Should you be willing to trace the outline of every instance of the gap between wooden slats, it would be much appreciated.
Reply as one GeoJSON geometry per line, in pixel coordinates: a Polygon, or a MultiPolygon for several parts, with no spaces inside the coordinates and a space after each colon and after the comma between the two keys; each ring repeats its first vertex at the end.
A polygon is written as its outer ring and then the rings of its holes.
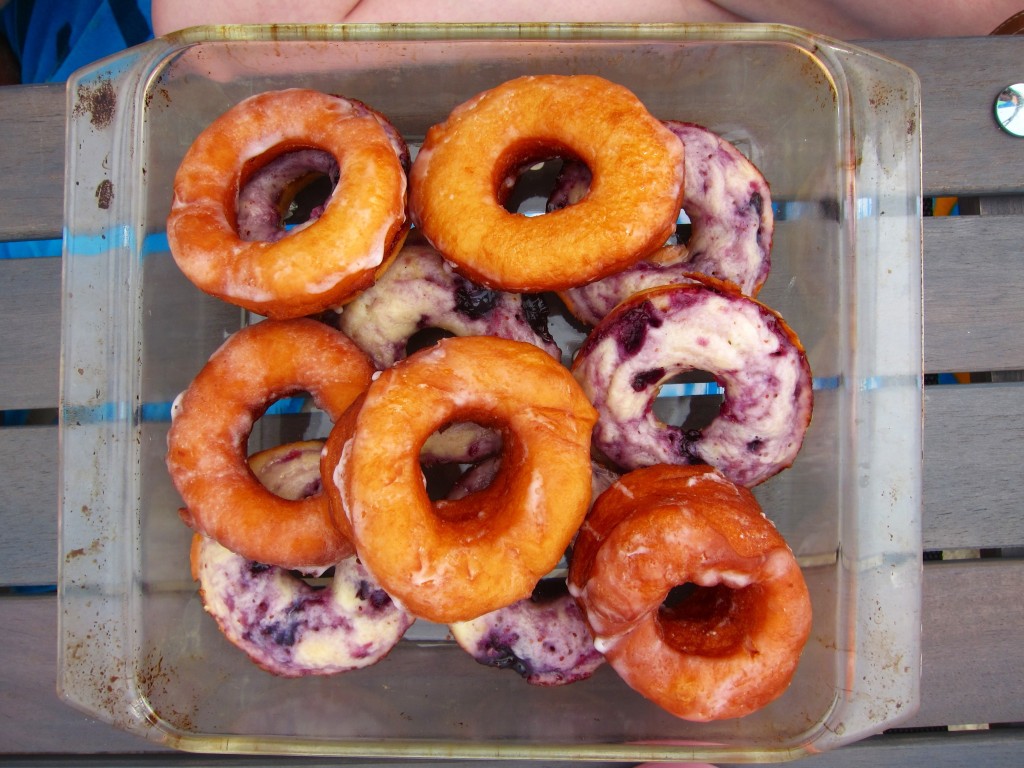
{"type": "MultiPolygon", "coordinates": [[[[926,673],[922,681],[922,706],[918,714],[903,726],[922,726],[1024,721],[1024,700],[1019,696],[1020,669],[1006,666],[1008,661],[1019,657],[1019,639],[1024,633],[1024,611],[1006,604],[1006,596],[1013,595],[1024,580],[1024,561],[1010,559],[929,563],[925,568],[923,646],[926,673]]],[[[0,742],[8,752],[75,752],[83,753],[147,748],[146,742],[131,740],[106,725],[95,723],[61,702],[55,694],[57,599],[50,597],[0,597],[0,643],[4,643],[7,674],[0,690],[0,710],[19,715],[0,723],[0,742]]]]}

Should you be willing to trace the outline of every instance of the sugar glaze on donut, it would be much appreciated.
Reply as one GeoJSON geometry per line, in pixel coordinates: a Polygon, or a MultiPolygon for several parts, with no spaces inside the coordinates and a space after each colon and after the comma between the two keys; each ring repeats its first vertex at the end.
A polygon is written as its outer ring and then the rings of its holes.
{"type": "Polygon", "coordinates": [[[649,113],[637,96],[624,87],[592,75],[539,75],[514,78],[471,98],[454,108],[444,122],[430,127],[410,172],[409,216],[429,241],[467,277],[488,287],[525,292],[559,290],[616,272],[646,256],[666,241],[673,231],[683,193],[683,148],[677,138],[649,113]],[[591,168],[595,181],[583,202],[544,216],[530,217],[508,211],[503,207],[508,190],[507,180],[526,164],[555,157],[575,157],[591,168]]]}
{"type": "MultiPolygon", "coordinates": [[[[732,144],[711,131],[696,124],[669,120],[664,123],[683,143],[685,155],[685,191],[682,208],[692,223],[692,233],[685,245],[667,245],[652,256],[620,272],[589,284],[570,288],[560,294],[577,319],[594,326],[617,304],[634,293],[654,286],[687,281],[689,273],[700,273],[736,284],[745,293],[755,297],[769,275],[774,223],[770,188],[760,171],[732,144]]],[[[591,180],[589,172],[581,163],[565,163],[546,206],[550,212],[573,204],[584,197],[591,180]]]]}
{"type": "Polygon", "coordinates": [[[594,433],[594,447],[613,462],[627,470],[649,465],[707,463],[721,470],[732,481],[748,487],[758,484],[793,464],[812,416],[812,383],[810,369],[798,337],[777,313],[722,282],[694,274],[694,282],[659,287],[636,294],[619,305],[588,335],[573,364],[574,374],[600,414],[594,433]],[[726,392],[719,413],[704,429],[687,430],[658,421],[652,407],[660,386],[675,375],[692,370],[705,371],[715,376],[726,392]]]}
{"type": "Polygon", "coordinates": [[[810,632],[812,611],[808,589],[796,560],[780,533],[762,512],[752,493],[710,467],[657,465],[627,473],[598,498],[575,542],[568,585],[583,609],[598,648],[628,685],[676,716],[697,722],[742,717],[781,696],[790,684],[810,632]],[[688,587],[690,593],[672,600],[673,589],[688,587]]]}
{"type": "MultiPolygon", "coordinates": [[[[204,609],[212,616],[228,640],[247,654],[255,664],[276,675],[286,677],[335,674],[369,666],[381,660],[395,645],[415,619],[398,607],[353,556],[335,565],[330,584],[317,590],[285,569],[258,563],[235,554],[203,535],[194,535],[191,554],[192,575],[199,583],[204,609]]],[[[256,474],[272,493],[298,501],[320,485],[320,441],[285,445],[256,454],[249,461],[256,474]]]]}
{"type": "MultiPolygon", "coordinates": [[[[312,314],[337,306],[372,282],[397,251],[408,229],[406,218],[406,174],[394,131],[387,131],[378,115],[357,102],[307,89],[295,88],[261,93],[243,100],[210,123],[193,142],[175,174],[173,202],[167,222],[168,245],[179,268],[200,290],[270,318],[289,318],[312,314]],[[267,242],[244,240],[237,228],[238,195],[256,171],[297,150],[326,152],[336,162],[338,181],[319,217],[267,242]]],[[[279,228],[263,220],[249,236],[279,228]]],[[[272,172],[263,181],[276,190],[280,182],[272,172]]]]}

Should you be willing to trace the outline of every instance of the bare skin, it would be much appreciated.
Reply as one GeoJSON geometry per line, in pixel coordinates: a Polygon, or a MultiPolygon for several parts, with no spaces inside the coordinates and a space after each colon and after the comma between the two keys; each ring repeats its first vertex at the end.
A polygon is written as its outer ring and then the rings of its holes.
{"type": "Polygon", "coordinates": [[[761,0],[646,0],[642,4],[631,0],[565,0],[558,4],[519,0],[481,0],[471,3],[454,0],[419,0],[410,3],[393,0],[311,0],[297,5],[261,0],[152,0],[153,23],[157,36],[193,25],[229,23],[437,22],[524,22],[620,21],[625,22],[771,22],[791,24],[843,39],[913,38],[987,35],[1001,22],[1020,10],[1020,0],[905,0],[897,3],[890,0],[761,0]]]}

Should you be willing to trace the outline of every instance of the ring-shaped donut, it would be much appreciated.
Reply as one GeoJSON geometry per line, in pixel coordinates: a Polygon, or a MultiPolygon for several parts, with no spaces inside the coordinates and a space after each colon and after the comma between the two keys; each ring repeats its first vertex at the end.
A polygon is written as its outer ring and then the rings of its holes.
{"type": "Polygon", "coordinates": [[[585,515],[591,496],[590,436],[596,413],[567,369],[534,345],[490,337],[451,337],[410,356],[380,374],[361,397],[334,426],[325,447],[322,470],[335,519],[347,530],[363,563],[385,590],[415,615],[441,624],[471,619],[529,596],[537,582],[558,563],[585,515]],[[442,425],[467,420],[502,431],[501,467],[488,487],[457,500],[430,501],[418,457],[424,441],[442,425]]]}
{"type": "Polygon", "coordinates": [[[237,331],[214,353],[176,403],[168,438],[167,465],[174,485],[184,501],[183,519],[189,526],[249,560],[290,568],[331,566],[352,552],[352,545],[332,521],[326,496],[321,492],[301,500],[287,500],[270,492],[256,479],[247,461],[247,442],[254,423],[276,399],[307,391],[333,421],[367,388],[374,370],[369,360],[345,335],[315,320],[300,318],[291,320],[267,320],[237,331]]]}
{"type": "MultiPolygon", "coordinates": [[[[651,256],[615,274],[594,282],[565,290],[559,294],[575,317],[590,325],[596,325],[613,307],[632,294],[659,285],[688,281],[688,273],[699,273],[733,283],[749,296],[756,296],[769,274],[774,222],[770,189],[760,170],[731,143],[698,124],[665,120],[665,125],[682,141],[685,153],[685,191],[682,207],[692,225],[691,234],[685,245],[667,245],[651,256]]],[[[568,163],[563,166],[548,203],[548,211],[565,207],[584,197],[591,181],[588,169],[580,163],[568,163]]]]}
{"type": "MultiPolygon", "coordinates": [[[[243,651],[260,667],[279,676],[329,675],[366,667],[380,661],[395,645],[415,619],[400,609],[366,572],[355,557],[349,556],[334,566],[329,584],[318,590],[284,569],[247,560],[200,534],[194,534],[190,555],[192,575],[199,584],[202,603],[227,639],[243,651]]],[[[320,486],[320,454],[323,441],[306,441],[271,448],[249,457],[249,464],[257,478],[268,490],[286,499],[298,500],[316,493],[320,486]]]]}
{"type": "Polygon", "coordinates": [[[262,315],[281,319],[313,314],[339,305],[354,293],[367,287],[392,257],[406,234],[406,176],[392,139],[374,114],[346,99],[299,88],[261,93],[243,100],[213,121],[194,141],[175,174],[173,202],[167,222],[168,245],[179,268],[202,291],[262,315]],[[294,228],[288,235],[272,242],[242,240],[237,230],[237,196],[256,169],[291,151],[312,149],[328,152],[337,160],[339,179],[320,218],[294,228]]]}
{"type": "Polygon", "coordinates": [[[437,329],[457,335],[495,336],[534,344],[559,361],[562,354],[548,330],[548,310],[542,297],[497,291],[477,285],[455,272],[439,253],[429,245],[407,242],[389,268],[374,285],[344,306],[340,314],[339,326],[374,362],[379,369],[387,368],[406,355],[407,343],[416,333],[425,329],[437,329]]]}
{"type": "Polygon", "coordinates": [[[673,232],[683,193],[683,147],[628,89],[593,75],[545,75],[514,78],[455,107],[445,122],[430,127],[410,172],[410,216],[429,241],[468,278],[489,287],[518,292],[537,292],[567,288],[621,270],[660,247],[673,232]],[[529,217],[504,210],[505,180],[525,163],[553,157],[573,157],[587,165],[595,178],[585,199],[576,205],[543,216],[529,217]]]}
{"type": "Polygon", "coordinates": [[[620,303],[588,336],[573,362],[573,373],[601,415],[594,431],[594,448],[625,470],[656,464],[711,464],[733,481],[750,488],[790,466],[798,453],[811,418],[813,398],[811,372],[799,338],[778,313],[726,284],[698,274],[689,282],[645,290],[620,303]],[[690,370],[710,372],[725,389],[718,415],[702,429],[688,429],[663,423],[654,415],[653,404],[661,385],[674,376],[690,370]]]}
{"type": "Polygon", "coordinates": [[[626,474],[597,500],[574,545],[569,574],[570,589],[582,607],[599,649],[627,684],[674,715],[696,722],[746,716],[781,695],[790,684],[811,627],[811,601],[803,575],[785,540],[764,514],[749,490],[731,483],[711,467],[658,465],[626,474]],[[688,595],[672,599],[676,587],[692,589],[688,595]]]}

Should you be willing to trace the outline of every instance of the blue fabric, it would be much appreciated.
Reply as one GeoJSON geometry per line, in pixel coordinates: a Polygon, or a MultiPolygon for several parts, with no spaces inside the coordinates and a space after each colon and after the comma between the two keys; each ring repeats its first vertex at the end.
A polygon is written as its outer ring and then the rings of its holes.
{"type": "MultiPolygon", "coordinates": [[[[2,26],[11,48],[20,63],[23,83],[62,82],[76,70],[93,62],[152,38],[151,0],[10,0],[2,10],[2,26]]],[[[0,259],[61,256],[61,240],[53,239],[41,241],[9,242],[0,243],[0,259]]]]}

